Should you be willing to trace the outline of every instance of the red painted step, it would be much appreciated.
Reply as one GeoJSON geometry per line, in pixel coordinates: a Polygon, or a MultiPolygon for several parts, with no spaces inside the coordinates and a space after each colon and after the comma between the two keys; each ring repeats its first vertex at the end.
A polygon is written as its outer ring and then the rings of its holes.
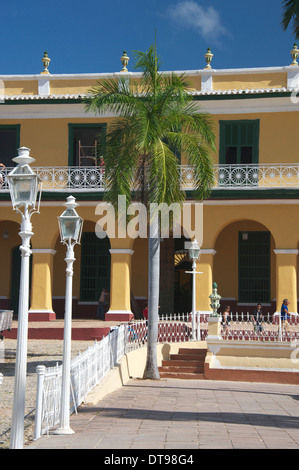
{"type": "Polygon", "coordinates": [[[161,379],[162,378],[194,379],[204,380],[204,365],[207,349],[181,348],[177,354],[170,355],[170,360],[162,360],[162,365],[159,369],[161,379]]]}
{"type": "Polygon", "coordinates": [[[204,374],[189,373],[177,372],[160,372],[160,378],[170,378],[188,380],[203,380],[205,379],[204,374]]]}
{"type": "MultiPolygon", "coordinates": [[[[83,341],[89,341],[100,340],[109,333],[111,326],[119,325],[119,322],[108,322],[96,320],[76,320],[72,320],[72,340],[83,341]]],[[[49,340],[63,340],[64,336],[64,320],[53,320],[55,321],[39,322],[36,321],[28,323],[28,339],[49,340]]],[[[18,325],[17,320],[13,320],[11,328],[11,332],[7,330],[2,333],[7,339],[17,339],[18,325]]]]}

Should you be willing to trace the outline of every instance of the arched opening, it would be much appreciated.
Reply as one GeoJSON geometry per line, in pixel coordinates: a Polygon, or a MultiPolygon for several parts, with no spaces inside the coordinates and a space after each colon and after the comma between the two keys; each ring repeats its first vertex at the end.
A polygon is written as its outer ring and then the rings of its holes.
{"type": "Polygon", "coordinates": [[[189,241],[191,240],[184,237],[178,239],[174,239],[174,308],[174,313],[186,313],[192,311],[192,275],[186,271],[192,271],[192,264],[189,258],[188,251],[185,247],[185,242],[189,241]]]}
{"type": "MultiPolygon", "coordinates": [[[[110,292],[110,271],[111,267],[110,244],[109,238],[99,239],[95,233],[95,223],[91,221],[85,220],[84,223],[82,236],[80,245],[75,245],[74,251],[76,260],[74,264],[73,287],[73,318],[96,318],[97,305],[103,286],[110,292]]],[[[66,264],[64,260],[66,251],[66,246],[60,242],[58,237],[55,246],[56,253],[54,257],[53,301],[53,307],[58,318],[62,318],[64,314],[65,282],[65,276],[66,264]]]]}
{"type": "Polygon", "coordinates": [[[243,307],[250,311],[257,303],[261,303],[267,307],[270,312],[275,307],[273,301],[275,297],[276,287],[276,264],[274,251],[275,245],[273,237],[268,229],[262,224],[258,222],[250,220],[240,220],[227,225],[218,235],[215,245],[216,254],[214,261],[213,278],[217,283],[219,292],[222,298],[222,304],[229,302],[233,309],[243,310],[243,307]]]}
{"type": "MultiPolygon", "coordinates": [[[[186,238],[173,238],[171,233],[170,236],[161,240],[160,249],[160,276],[159,313],[182,313],[191,311],[192,293],[192,276],[184,271],[191,271],[191,263],[188,257],[188,253],[185,247],[185,242],[191,240],[186,238]]],[[[132,265],[131,288],[134,298],[137,302],[141,311],[143,310],[148,294],[148,239],[137,238],[134,242],[133,248],[134,252],[132,259],[132,265]]]]}

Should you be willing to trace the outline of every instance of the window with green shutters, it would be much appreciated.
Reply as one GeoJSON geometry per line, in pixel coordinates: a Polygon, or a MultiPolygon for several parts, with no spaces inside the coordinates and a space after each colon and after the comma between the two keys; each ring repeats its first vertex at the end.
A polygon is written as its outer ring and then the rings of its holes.
{"type": "Polygon", "coordinates": [[[99,239],[94,232],[85,232],[82,234],[81,249],[81,271],[80,294],[80,300],[88,302],[98,301],[101,292],[104,287],[108,290],[110,290],[110,251],[109,253],[110,245],[109,238],[99,239]]]}
{"type": "Polygon", "coordinates": [[[11,160],[17,156],[17,150],[20,145],[20,125],[0,125],[0,163],[3,163],[5,166],[10,167],[14,166],[14,162],[11,160]]]}
{"type": "Polygon", "coordinates": [[[240,165],[257,164],[259,159],[259,120],[242,120],[238,121],[220,121],[220,156],[219,160],[220,164],[233,165],[240,165]]]}
{"type": "Polygon", "coordinates": [[[242,303],[269,303],[271,295],[271,253],[270,242],[271,244],[270,232],[266,231],[248,231],[248,239],[244,239],[243,232],[239,232],[239,277],[239,296],[238,301],[242,303]]]}
{"type": "Polygon", "coordinates": [[[69,153],[68,162],[69,166],[97,166],[99,163],[99,157],[103,155],[103,145],[105,144],[106,132],[106,123],[91,123],[89,124],[69,124],[69,153]],[[101,144],[101,151],[99,154],[99,148],[97,147],[101,144]]]}

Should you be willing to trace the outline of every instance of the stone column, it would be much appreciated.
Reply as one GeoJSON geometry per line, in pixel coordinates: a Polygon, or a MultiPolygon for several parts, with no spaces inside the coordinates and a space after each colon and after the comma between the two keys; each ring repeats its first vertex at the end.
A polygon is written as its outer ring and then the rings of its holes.
{"type": "Polygon", "coordinates": [[[56,319],[56,315],[52,307],[52,284],[53,262],[53,256],[57,251],[50,249],[32,249],[33,258],[32,259],[32,272],[31,295],[31,304],[29,312],[29,321],[47,321],[56,319]]]}
{"type": "Polygon", "coordinates": [[[105,316],[105,320],[109,320],[126,321],[130,320],[133,316],[131,309],[131,259],[134,251],[130,249],[121,249],[110,249],[111,259],[111,273],[110,296],[110,307],[105,316]]]}
{"type": "Polygon", "coordinates": [[[296,249],[275,249],[274,252],[276,255],[276,311],[280,312],[281,307],[283,300],[287,298],[290,301],[289,312],[297,314],[297,258],[299,251],[296,249]]]}
{"type": "Polygon", "coordinates": [[[207,341],[212,340],[221,340],[221,317],[208,317],[208,335],[206,339],[207,341]]]}

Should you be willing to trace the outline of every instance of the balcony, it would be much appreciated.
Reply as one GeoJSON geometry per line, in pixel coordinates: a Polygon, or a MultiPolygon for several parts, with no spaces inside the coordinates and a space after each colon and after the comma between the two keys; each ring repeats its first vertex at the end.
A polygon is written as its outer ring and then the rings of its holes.
{"type": "MultiPolygon", "coordinates": [[[[215,165],[215,182],[213,190],[235,190],[272,189],[299,189],[299,163],[297,164],[277,164],[243,165],[215,165]]],[[[104,179],[105,171],[105,167],[96,167],[78,166],[76,167],[37,167],[33,168],[41,179],[43,192],[105,192],[105,187],[104,179]]],[[[192,191],[194,188],[193,170],[191,166],[180,165],[180,169],[182,188],[187,191],[192,191]]],[[[3,180],[1,192],[8,192],[8,184],[6,176],[13,169],[7,167],[1,171],[3,180]]]]}
{"type": "MultiPolygon", "coordinates": [[[[213,190],[242,190],[265,189],[299,189],[299,163],[297,164],[259,164],[237,165],[214,165],[215,175],[213,190]]],[[[192,166],[181,166],[181,170],[182,186],[184,190],[190,190],[194,189],[192,166]]]]}

